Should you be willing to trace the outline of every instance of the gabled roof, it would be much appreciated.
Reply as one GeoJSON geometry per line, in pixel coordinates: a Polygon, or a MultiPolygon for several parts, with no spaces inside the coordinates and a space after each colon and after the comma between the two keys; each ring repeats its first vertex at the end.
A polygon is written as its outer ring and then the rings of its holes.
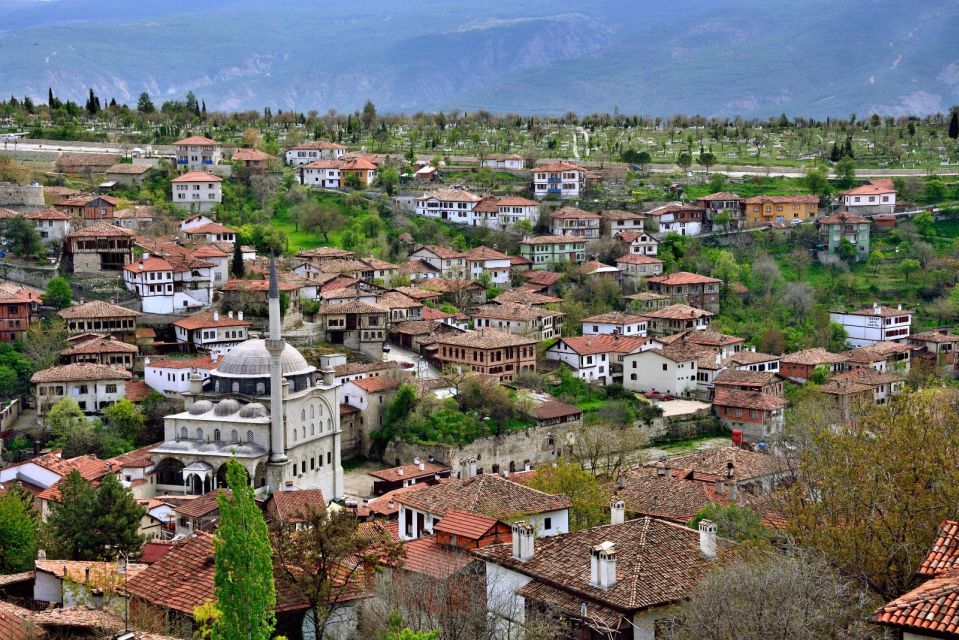
{"type": "Polygon", "coordinates": [[[237,319],[208,309],[181,319],[173,323],[176,326],[186,330],[193,330],[203,328],[225,327],[238,326],[248,326],[253,324],[249,321],[237,319]]]}
{"type": "Polygon", "coordinates": [[[463,189],[450,188],[424,194],[416,198],[417,201],[424,201],[434,199],[442,201],[459,202],[479,202],[484,198],[463,189]]]}
{"type": "Polygon", "coordinates": [[[444,516],[452,509],[482,514],[495,518],[513,516],[517,514],[528,515],[567,509],[572,505],[566,496],[550,494],[515,483],[495,474],[483,474],[465,480],[451,479],[411,493],[395,497],[396,502],[439,516],[444,516]]]}
{"type": "Polygon", "coordinates": [[[144,272],[173,272],[175,269],[168,261],[160,257],[155,256],[151,256],[146,259],[142,258],[137,262],[124,265],[123,270],[135,273],[144,272]]]}
{"type": "Polygon", "coordinates": [[[218,489],[186,501],[176,506],[174,510],[179,514],[189,517],[200,518],[218,510],[217,498],[222,494],[229,495],[229,490],[225,489],[218,489]]]}
{"type": "Polygon", "coordinates": [[[145,364],[146,367],[160,368],[165,369],[194,369],[211,370],[215,369],[222,360],[222,356],[214,358],[204,355],[192,358],[176,359],[150,359],[150,362],[145,364]]]}
{"type": "MultiPolygon", "coordinates": [[[[492,545],[472,552],[477,556],[533,578],[537,582],[550,586],[562,595],[587,604],[587,611],[599,604],[632,617],[634,612],[654,607],[672,604],[683,600],[702,578],[714,568],[715,564],[731,557],[736,551],[736,543],[717,537],[717,560],[710,560],[700,552],[700,532],[685,526],[648,517],[644,517],[619,524],[595,527],[576,532],[536,539],[534,555],[524,562],[512,558],[512,544],[492,545]],[[614,543],[617,555],[616,584],[605,590],[591,584],[591,549],[608,542],[614,543]]],[[[619,626],[616,613],[611,612],[612,619],[603,623],[619,626]]]]}
{"type": "Polygon", "coordinates": [[[783,409],[787,404],[785,400],[772,395],[756,391],[749,391],[735,390],[717,387],[715,391],[715,396],[713,402],[714,406],[723,406],[753,410],[774,411],[783,409]]]}
{"type": "Polygon", "coordinates": [[[756,452],[733,446],[727,446],[719,448],[691,454],[670,460],[670,467],[726,477],[732,463],[733,477],[735,481],[741,482],[787,472],[788,464],[785,459],[772,454],[756,452]]]}
{"type": "Polygon", "coordinates": [[[600,334],[598,335],[574,336],[561,338],[559,342],[565,345],[580,356],[607,353],[633,353],[639,350],[651,340],[645,337],[622,337],[609,334],[600,334]]]}
{"type": "Polygon", "coordinates": [[[473,556],[458,549],[438,544],[434,536],[426,536],[403,542],[403,557],[400,562],[403,569],[410,572],[428,575],[435,578],[444,579],[448,578],[468,565],[478,560],[473,556]]]}
{"type": "Polygon", "coordinates": [[[812,348],[783,355],[781,359],[781,364],[791,364],[816,366],[826,364],[835,364],[845,362],[849,359],[846,355],[831,353],[822,348],[812,348]]]}
{"type": "Polygon", "coordinates": [[[492,248],[484,246],[480,246],[469,250],[462,254],[467,260],[472,261],[499,260],[509,260],[509,256],[492,248]]]}
{"type": "Polygon", "coordinates": [[[284,524],[288,524],[302,521],[302,515],[309,509],[320,509],[325,508],[326,502],[321,489],[300,489],[291,491],[275,491],[267,501],[272,503],[275,508],[279,521],[284,524]]]}
{"type": "Polygon", "coordinates": [[[818,218],[816,222],[820,225],[866,224],[870,222],[868,218],[847,211],[843,211],[831,215],[818,218]]]}
{"type": "Polygon", "coordinates": [[[645,240],[659,245],[659,240],[657,239],[648,232],[641,230],[624,230],[616,233],[615,236],[630,244],[634,242],[641,237],[646,236],[645,240]]]}
{"type": "Polygon", "coordinates": [[[575,171],[582,172],[586,171],[583,167],[567,162],[561,161],[534,167],[531,171],[552,172],[575,171]]]}
{"type": "Polygon", "coordinates": [[[734,193],[721,191],[698,198],[697,200],[705,202],[720,201],[736,201],[743,202],[744,198],[734,193]]]}
{"type": "Polygon", "coordinates": [[[509,333],[492,329],[486,328],[480,330],[468,331],[453,335],[444,335],[437,338],[437,344],[477,348],[482,349],[489,349],[535,345],[537,340],[530,338],[526,338],[509,333]]]}
{"type": "Polygon", "coordinates": [[[583,323],[624,324],[629,324],[642,322],[646,321],[644,317],[627,313],[614,311],[581,319],[583,323]]]}
{"type": "Polygon", "coordinates": [[[450,471],[450,467],[439,463],[424,461],[418,464],[411,464],[398,466],[371,472],[367,474],[377,479],[390,482],[398,482],[412,478],[416,478],[425,477],[448,472],[450,471]],[[421,464],[424,469],[419,469],[421,464]]]}
{"type": "Polygon", "coordinates": [[[940,525],[940,530],[936,540],[918,572],[921,576],[932,576],[953,569],[959,569],[959,521],[945,520],[940,525]]]}
{"type": "Polygon", "coordinates": [[[257,149],[243,148],[238,148],[233,154],[230,161],[267,161],[274,158],[271,155],[257,149]]]}
{"type": "Polygon", "coordinates": [[[346,150],[345,146],[328,141],[309,141],[290,148],[289,151],[310,150],[346,150]]]}
{"type": "Polygon", "coordinates": [[[519,244],[533,245],[554,244],[585,244],[587,239],[585,237],[575,236],[551,235],[543,235],[524,239],[519,244]]]}
{"type": "Polygon", "coordinates": [[[35,372],[31,378],[31,383],[68,382],[112,380],[127,380],[132,377],[130,373],[126,371],[115,369],[109,366],[90,363],[74,363],[53,367],[35,372]]]}
{"type": "Polygon", "coordinates": [[[657,264],[662,265],[663,261],[653,256],[635,253],[630,253],[617,258],[616,259],[616,264],[637,265],[653,265],[657,264]]]}
{"type": "Polygon", "coordinates": [[[774,204],[789,204],[796,203],[819,204],[819,197],[814,195],[784,195],[780,196],[770,195],[760,195],[751,197],[745,199],[745,204],[763,204],[767,203],[774,204]]]}
{"type": "Polygon", "coordinates": [[[452,259],[464,257],[464,253],[453,250],[449,248],[435,245],[419,245],[413,253],[423,250],[430,252],[440,259],[452,259]]]}
{"type": "Polygon", "coordinates": [[[54,208],[49,208],[27,214],[24,216],[28,219],[37,220],[57,220],[66,221],[71,219],[71,215],[54,208]]]}
{"type": "Polygon", "coordinates": [[[154,168],[148,164],[140,164],[122,163],[120,164],[115,164],[107,169],[106,173],[109,174],[134,175],[141,175],[149,172],[154,168]]]}
{"type": "Polygon", "coordinates": [[[884,195],[896,193],[896,188],[892,183],[883,181],[870,181],[869,183],[855,187],[839,193],[840,196],[884,195]]]}
{"type": "Polygon", "coordinates": [[[498,520],[479,514],[454,509],[450,509],[442,520],[433,527],[434,532],[441,532],[473,540],[479,540],[497,525],[498,520]]]}
{"type": "Polygon", "coordinates": [[[689,479],[683,471],[676,472],[663,466],[644,465],[627,471],[622,477],[623,488],[616,488],[616,494],[625,501],[627,512],[656,517],[684,524],[693,519],[701,508],[711,503],[727,503],[725,497],[715,492],[715,483],[689,479]]]}
{"type": "Polygon", "coordinates": [[[222,182],[222,178],[204,171],[194,170],[185,173],[171,180],[172,183],[212,182],[222,182]]]}
{"type": "Polygon", "coordinates": [[[562,313],[526,304],[505,302],[496,304],[485,305],[477,308],[470,315],[474,318],[483,318],[504,319],[529,322],[544,318],[562,316],[562,313]]]}
{"type": "Polygon", "coordinates": [[[380,393],[389,390],[398,388],[402,384],[402,380],[390,375],[383,375],[364,378],[350,381],[346,384],[352,384],[358,387],[368,393],[380,393]]]}
{"type": "Polygon", "coordinates": [[[594,212],[590,212],[571,206],[565,206],[549,214],[552,219],[579,219],[598,220],[601,218],[600,214],[594,212]]]}
{"type": "Polygon", "coordinates": [[[219,146],[220,143],[216,142],[216,141],[206,137],[198,135],[194,135],[177,141],[173,143],[176,146],[183,146],[187,145],[192,146],[219,146]]]}
{"type": "Polygon", "coordinates": [[[105,222],[101,221],[87,227],[73,232],[68,235],[68,238],[93,237],[135,237],[134,231],[105,222]]]}
{"type": "Polygon", "coordinates": [[[139,350],[137,346],[122,342],[109,337],[97,337],[92,339],[87,340],[71,345],[60,351],[60,356],[66,356],[88,354],[113,353],[137,353],[139,350]]]}
{"type": "Polygon", "coordinates": [[[558,297],[527,290],[519,289],[511,289],[494,298],[493,302],[499,304],[517,303],[521,304],[538,305],[556,304],[560,303],[564,300],[558,297]]]}
{"type": "Polygon", "coordinates": [[[959,629],[959,569],[950,569],[924,582],[918,587],[883,606],[875,612],[872,620],[878,624],[912,632],[917,637],[932,637],[955,638],[959,629]]]}
{"type": "Polygon", "coordinates": [[[647,282],[669,286],[673,286],[697,284],[714,284],[723,282],[719,279],[683,271],[649,278],[647,282]]]}
{"type": "Polygon", "coordinates": [[[715,315],[710,312],[683,304],[675,304],[659,309],[651,310],[643,313],[644,317],[655,319],[664,319],[687,320],[703,318],[711,318],[715,315]]]}

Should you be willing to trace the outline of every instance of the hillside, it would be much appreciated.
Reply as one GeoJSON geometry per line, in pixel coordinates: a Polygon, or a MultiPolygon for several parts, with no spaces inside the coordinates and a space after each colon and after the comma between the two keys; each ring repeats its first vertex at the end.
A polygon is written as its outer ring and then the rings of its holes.
{"type": "Polygon", "coordinates": [[[729,115],[762,116],[784,112],[817,116],[880,111],[893,114],[935,112],[959,102],[959,54],[953,44],[959,21],[958,3],[877,1],[768,3],[755,0],[680,0],[666,4],[650,0],[566,3],[553,0],[513,3],[451,1],[439,4],[417,0],[363,7],[330,3],[306,5],[288,0],[265,3],[229,0],[202,7],[182,0],[141,2],[62,0],[9,0],[0,3],[0,92],[44,99],[51,85],[61,97],[81,99],[91,85],[97,93],[130,103],[144,90],[160,101],[193,91],[215,109],[353,110],[372,98],[382,112],[457,108],[549,113],[611,111],[665,115],[679,112],[729,115]]]}

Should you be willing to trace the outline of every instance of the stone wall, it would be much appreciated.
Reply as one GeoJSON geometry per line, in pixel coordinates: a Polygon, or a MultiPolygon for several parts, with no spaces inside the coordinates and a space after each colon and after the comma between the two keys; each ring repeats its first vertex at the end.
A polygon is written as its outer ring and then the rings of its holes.
{"type": "Polygon", "coordinates": [[[525,464],[536,466],[552,462],[567,454],[575,440],[575,432],[580,423],[572,423],[532,428],[509,434],[478,439],[469,445],[419,445],[396,441],[389,443],[382,457],[389,464],[409,464],[415,456],[426,460],[430,455],[436,460],[453,467],[454,473],[459,469],[460,459],[476,459],[478,471],[489,472],[513,469],[522,470],[525,464]]]}
{"type": "Polygon", "coordinates": [[[649,442],[655,444],[700,437],[722,432],[722,428],[718,419],[712,414],[711,409],[704,409],[693,414],[663,418],[655,418],[646,429],[649,442]]]}
{"type": "Polygon", "coordinates": [[[0,277],[7,280],[45,291],[47,281],[58,276],[58,265],[32,266],[4,262],[0,264],[0,277]]]}
{"type": "Polygon", "coordinates": [[[17,185],[4,183],[0,183],[0,207],[6,208],[18,212],[27,213],[43,209],[45,206],[42,186],[38,185],[17,185]]]}

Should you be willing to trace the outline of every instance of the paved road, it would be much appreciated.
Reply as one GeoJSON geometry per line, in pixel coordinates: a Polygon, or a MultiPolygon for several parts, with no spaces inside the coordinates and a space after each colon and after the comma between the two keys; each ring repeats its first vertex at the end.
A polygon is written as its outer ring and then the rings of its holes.
{"type": "Polygon", "coordinates": [[[1,149],[9,151],[37,151],[56,152],[61,151],[74,153],[123,153],[125,150],[119,147],[104,145],[95,147],[79,146],[71,146],[69,141],[41,144],[23,141],[4,140],[1,149]]]}
{"type": "Polygon", "coordinates": [[[396,344],[390,343],[390,350],[386,355],[386,360],[401,363],[405,362],[409,363],[418,364],[418,377],[424,379],[435,379],[440,377],[440,372],[419,355],[396,344]]]}

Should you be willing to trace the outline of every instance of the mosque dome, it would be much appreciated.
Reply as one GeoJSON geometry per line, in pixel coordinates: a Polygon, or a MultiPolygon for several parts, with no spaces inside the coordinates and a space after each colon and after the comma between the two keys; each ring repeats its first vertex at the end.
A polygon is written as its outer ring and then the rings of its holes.
{"type": "MultiPolygon", "coordinates": [[[[222,361],[213,373],[219,377],[270,377],[270,355],[266,348],[266,341],[261,339],[250,339],[239,344],[223,357],[222,361]]],[[[316,369],[310,365],[298,350],[286,343],[280,356],[281,372],[284,377],[313,373],[316,369]]]]}

